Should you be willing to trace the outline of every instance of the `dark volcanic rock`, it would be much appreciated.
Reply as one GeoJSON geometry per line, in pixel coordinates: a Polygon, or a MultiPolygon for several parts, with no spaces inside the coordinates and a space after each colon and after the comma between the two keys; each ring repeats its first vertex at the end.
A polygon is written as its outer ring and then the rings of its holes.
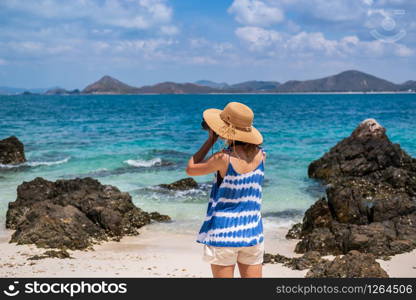
{"type": "Polygon", "coordinates": [[[97,241],[111,239],[118,240],[124,235],[133,235],[138,234],[137,229],[151,222],[151,219],[166,220],[171,218],[155,213],[149,214],[134,205],[129,194],[121,192],[114,186],[104,185],[91,178],[67,180],[59,180],[53,183],[42,178],[37,178],[32,181],[21,184],[17,189],[17,200],[10,203],[6,216],[6,227],[16,230],[12,236],[11,241],[20,244],[35,244],[39,247],[47,248],[78,249],[85,249],[97,241]]]}
{"type": "Polygon", "coordinates": [[[198,188],[198,184],[193,178],[189,177],[190,178],[184,178],[169,184],[161,184],[158,186],[171,190],[183,190],[194,189],[198,188]]]}
{"type": "Polygon", "coordinates": [[[329,228],[314,228],[311,232],[304,236],[300,242],[296,245],[295,250],[298,253],[304,253],[310,251],[319,251],[322,255],[331,254],[342,254],[342,249],[335,239],[334,235],[329,228]]]}
{"type": "Polygon", "coordinates": [[[416,172],[416,160],[411,157],[398,146],[400,145],[391,143],[386,134],[386,129],[384,128],[373,119],[367,119],[356,128],[351,135],[340,142],[321,158],[311,163],[308,169],[308,173],[311,178],[321,179],[328,183],[336,180],[337,178],[350,176],[355,177],[360,177],[372,174],[382,178],[380,172],[384,171],[389,168],[393,168],[390,172],[397,169],[405,173],[410,172],[416,172]]]}
{"type": "Polygon", "coordinates": [[[94,239],[100,240],[105,238],[105,231],[99,226],[92,221],[82,212],[77,208],[71,205],[63,206],[53,204],[49,202],[41,202],[34,204],[25,215],[20,217],[21,223],[15,224],[16,230],[12,236],[11,241],[20,244],[34,244],[39,247],[44,248],[57,248],[82,249],[86,248],[92,243],[94,239]]]}
{"type": "Polygon", "coordinates": [[[330,261],[326,259],[323,259],[318,251],[312,251],[306,252],[302,257],[289,258],[279,254],[274,255],[270,254],[264,254],[264,263],[269,263],[273,264],[280,263],[294,270],[301,270],[310,269],[305,277],[330,278],[363,278],[370,277],[387,278],[388,276],[386,272],[380,267],[379,263],[375,261],[375,256],[371,254],[363,254],[358,251],[354,250],[343,256],[337,256],[334,260],[330,261]]]}
{"type": "Polygon", "coordinates": [[[306,275],[307,278],[313,277],[314,278],[389,278],[388,274],[381,267],[372,254],[363,254],[357,251],[352,251],[342,257],[338,256],[332,261],[322,260],[313,266],[310,271],[306,275]]]}
{"type": "Polygon", "coordinates": [[[0,141],[0,164],[17,164],[21,163],[26,162],[26,160],[24,152],[24,146],[15,136],[11,136],[11,137],[1,140],[0,141]]]}
{"type": "Polygon", "coordinates": [[[167,215],[163,215],[157,212],[151,212],[150,214],[150,218],[155,221],[160,222],[170,222],[171,220],[171,218],[167,215]]]}
{"type": "Polygon", "coordinates": [[[378,257],[400,253],[416,248],[416,160],[408,155],[398,145],[391,143],[386,134],[386,130],[374,120],[370,119],[361,123],[351,136],[341,141],[320,159],[311,163],[308,172],[310,177],[320,179],[327,184],[326,194],[327,199],[320,199],[306,211],[299,236],[302,238],[295,250],[302,253],[312,250],[318,251],[322,254],[344,254],[351,250],[357,250],[367,253],[372,253],[378,257]]]}
{"type": "Polygon", "coordinates": [[[42,255],[35,255],[31,257],[28,258],[28,260],[38,260],[48,258],[58,258],[63,259],[68,258],[72,258],[69,253],[65,250],[47,250],[49,251],[45,251],[42,255]]]}
{"type": "Polygon", "coordinates": [[[314,265],[321,261],[321,257],[319,252],[315,251],[311,251],[306,253],[301,257],[289,258],[279,254],[274,255],[267,253],[264,254],[264,258],[263,263],[269,263],[273,264],[280,263],[287,267],[288,267],[294,270],[304,270],[310,268],[314,265]]]}
{"type": "Polygon", "coordinates": [[[289,267],[290,267],[295,270],[304,270],[310,268],[314,265],[321,261],[321,257],[319,252],[315,251],[308,251],[310,252],[306,252],[303,256],[297,258],[293,258],[288,262],[284,264],[289,267]]]}
{"type": "Polygon", "coordinates": [[[297,223],[292,226],[292,227],[288,232],[285,237],[288,239],[299,239],[301,236],[302,227],[302,223],[297,223]]]}
{"type": "Polygon", "coordinates": [[[267,253],[264,253],[263,260],[263,262],[264,264],[269,263],[271,264],[280,263],[284,264],[290,261],[292,259],[279,254],[275,254],[275,255],[267,253]]]}
{"type": "Polygon", "coordinates": [[[305,213],[302,225],[302,229],[300,235],[302,236],[316,228],[326,228],[330,226],[332,222],[332,216],[327,202],[323,197],[321,199],[314,203],[305,213]]]}

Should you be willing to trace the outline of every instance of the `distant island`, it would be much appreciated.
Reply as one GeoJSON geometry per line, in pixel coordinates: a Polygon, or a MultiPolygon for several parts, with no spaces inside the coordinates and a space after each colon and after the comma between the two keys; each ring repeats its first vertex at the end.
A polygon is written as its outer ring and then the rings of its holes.
{"type": "MultiPolygon", "coordinates": [[[[401,84],[397,84],[357,70],[348,70],[338,74],[318,79],[301,81],[292,80],[282,83],[275,81],[258,81],[254,80],[235,84],[222,83],[206,80],[200,80],[193,83],[185,83],[165,82],[139,87],[132,86],[124,83],[112,77],[107,75],[95,82],[87,86],[81,91],[77,89],[70,91],[62,88],[56,87],[43,92],[41,94],[54,95],[91,94],[189,94],[240,93],[350,93],[393,92],[416,92],[416,81],[412,80],[407,81],[401,84]]],[[[17,89],[0,87],[0,94],[16,94],[14,93],[7,93],[7,89],[14,91],[17,89]]],[[[33,92],[23,91],[20,93],[33,94],[33,92]]]]}

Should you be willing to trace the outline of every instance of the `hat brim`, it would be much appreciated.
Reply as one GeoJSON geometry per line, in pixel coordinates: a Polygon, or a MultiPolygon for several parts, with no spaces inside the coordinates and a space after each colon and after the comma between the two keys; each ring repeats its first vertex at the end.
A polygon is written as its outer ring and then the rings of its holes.
{"type": "Polygon", "coordinates": [[[253,126],[252,126],[250,131],[246,131],[235,128],[232,130],[226,130],[231,127],[225,122],[221,119],[220,114],[223,111],[219,109],[208,109],[203,112],[203,117],[205,121],[212,130],[221,137],[225,139],[234,140],[245,142],[253,144],[259,145],[263,143],[263,138],[260,132],[253,126]]]}

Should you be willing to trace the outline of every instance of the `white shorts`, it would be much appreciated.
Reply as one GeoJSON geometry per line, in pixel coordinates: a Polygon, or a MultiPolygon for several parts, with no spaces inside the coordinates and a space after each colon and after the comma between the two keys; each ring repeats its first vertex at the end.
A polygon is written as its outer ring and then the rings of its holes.
{"type": "Polygon", "coordinates": [[[226,266],[231,265],[235,265],[237,262],[248,265],[255,265],[263,263],[264,249],[264,242],[263,242],[256,245],[247,247],[217,247],[206,245],[204,245],[204,249],[203,260],[211,264],[226,266]]]}

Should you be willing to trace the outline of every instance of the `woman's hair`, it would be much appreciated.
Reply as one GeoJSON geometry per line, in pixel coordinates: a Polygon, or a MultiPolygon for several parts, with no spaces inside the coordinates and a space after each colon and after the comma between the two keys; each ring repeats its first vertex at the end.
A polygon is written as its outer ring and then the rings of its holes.
{"type": "Polygon", "coordinates": [[[229,140],[228,142],[231,147],[235,146],[240,145],[248,155],[250,157],[254,157],[255,152],[259,146],[259,145],[249,143],[235,140],[229,140]]]}

